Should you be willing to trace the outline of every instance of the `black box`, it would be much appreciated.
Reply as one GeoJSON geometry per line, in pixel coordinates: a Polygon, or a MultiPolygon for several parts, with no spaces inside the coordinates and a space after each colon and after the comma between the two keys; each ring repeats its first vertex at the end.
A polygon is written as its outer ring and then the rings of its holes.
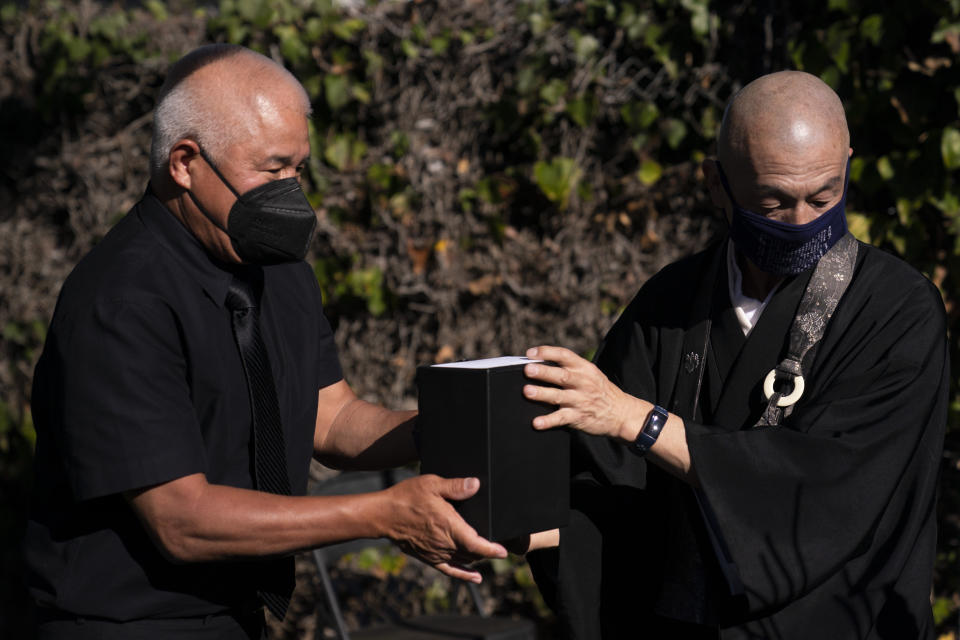
{"type": "Polygon", "coordinates": [[[419,392],[419,417],[421,473],[431,473],[446,477],[477,477],[481,484],[478,493],[456,505],[459,513],[484,537],[497,542],[566,525],[569,517],[569,434],[564,427],[537,432],[531,425],[533,418],[554,411],[554,406],[528,400],[522,394],[522,386],[529,381],[522,373],[526,358],[494,358],[482,360],[419,367],[417,373],[419,392]]]}

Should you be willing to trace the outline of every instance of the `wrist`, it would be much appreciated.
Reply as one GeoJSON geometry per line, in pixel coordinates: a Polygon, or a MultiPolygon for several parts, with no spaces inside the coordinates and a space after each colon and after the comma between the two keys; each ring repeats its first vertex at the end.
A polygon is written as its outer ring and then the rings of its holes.
{"type": "Polygon", "coordinates": [[[371,509],[367,516],[376,538],[387,538],[391,540],[400,540],[401,520],[398,510],[402,508],[399,500],[397,500],[390,488],[371,494],[371,509]]]}
{"type": "Polygon", "coordinates": [[[651,403],[635,397],[625,394],[629,402],[625,411],[621,412],[622,418],[618,432],[618,436],[620,440],[628,444],[632,444],[640,433],[646,419],[653,407],[651,403]]]}
{"type": "Polygon", "coordinates": [[[397,533],[395,525],[398,519],[396,512],[398,505],[396,500],[392,499],[390,488],[363,495],[360,502],[361,507],[355,515],[360,519],[359,526],[367,532],[361,537],[396,539],[397,533]]]}

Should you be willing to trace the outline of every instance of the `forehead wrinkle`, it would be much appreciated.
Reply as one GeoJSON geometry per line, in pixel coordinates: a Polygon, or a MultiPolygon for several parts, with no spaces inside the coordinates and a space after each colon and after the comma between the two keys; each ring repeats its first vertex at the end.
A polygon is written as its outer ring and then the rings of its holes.
{"type": "MultiPolygon", "coordinates": [[[[782,186],[774,184],[759,183],[756,188],[758,196],[762,197],[767,196],[776,196],[785,195],[793,197],[794,195],[785,190],[782,186]]],[[[804,194],[808,196],[817,195],[826,191],[834,190],[842,184],[842,178],[838,176],[833,176],[817,187],[804,194]]]]}

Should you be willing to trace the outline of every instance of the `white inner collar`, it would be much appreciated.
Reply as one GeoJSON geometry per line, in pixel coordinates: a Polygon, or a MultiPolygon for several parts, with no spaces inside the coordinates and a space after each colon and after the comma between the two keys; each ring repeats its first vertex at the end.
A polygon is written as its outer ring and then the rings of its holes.
{"type": "Polygon", "coordinates": [[[742,273],[737,263],[735,255],[735,248],[732,240],[728,240],[727,255],[728,285],[729,296],[735,313],[744,335],[748,336],[758,321],[761,313],[772,297],[777,287],[772,288],[764,300],[758,300],[743,294],[742,285],[742,273]]]}

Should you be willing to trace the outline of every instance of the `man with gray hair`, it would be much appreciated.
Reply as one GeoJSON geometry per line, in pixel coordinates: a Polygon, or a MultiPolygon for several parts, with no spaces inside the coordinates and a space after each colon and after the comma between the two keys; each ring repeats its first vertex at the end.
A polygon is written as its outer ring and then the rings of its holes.
{"type": "Polygon", "coordinates": [[[541,346],[527,353],[559,366],[526,365],[528,377],[554,386],[527,385],[526,396],[559,406],[556,412],[533,420],[537,429],[568,424],[579,431],[575,440],[571,525],[532,536],[538,582],[556,606],[570,638],[848,639],[933,638],[930,600],[936,535],[935,502],[949,387],[945,313],[937,288],[901,260],[851,238],[844,214],[852,151],[843,107],[833,90],[811,74],[787,70],[758,78],[733,97],[721,126],[716,157],[702,166],[712,201],[729,219],[729,235],[703,252],[668,266],[646,283],[606,337],[593,364],[560,347],[541,346]]]}
{"type": "Polygon", "coordinates": [[[293,552],[347,539],[386,537],[450,576],[479,582],[480,574],[464,565],[480,557],[504,557],[505,549],[482,538],[457,515],[449,500],[463,500],[477,491],[478,480],[419,476],[377,493],[336,497],[305,496],[311,455],[336,468],[387,468],[415,460],[414,411],[391,411],[359,399],[344,380],[316,279],[304,259],[317,220],[299,185],[299,176],[309,156],[308,99],[297,79],[272,60],[236,45],[212,45],[195,50],[173,65],[156,109],[150,184],[143,198],[78,265],[64,284],[35,375],[32,402],[37,433],[35,498],[25,542],[29,587],[38,602],[40,638],[260,638],[264,631],[263,605],[282,619],[293,587],[293,552]]]}

